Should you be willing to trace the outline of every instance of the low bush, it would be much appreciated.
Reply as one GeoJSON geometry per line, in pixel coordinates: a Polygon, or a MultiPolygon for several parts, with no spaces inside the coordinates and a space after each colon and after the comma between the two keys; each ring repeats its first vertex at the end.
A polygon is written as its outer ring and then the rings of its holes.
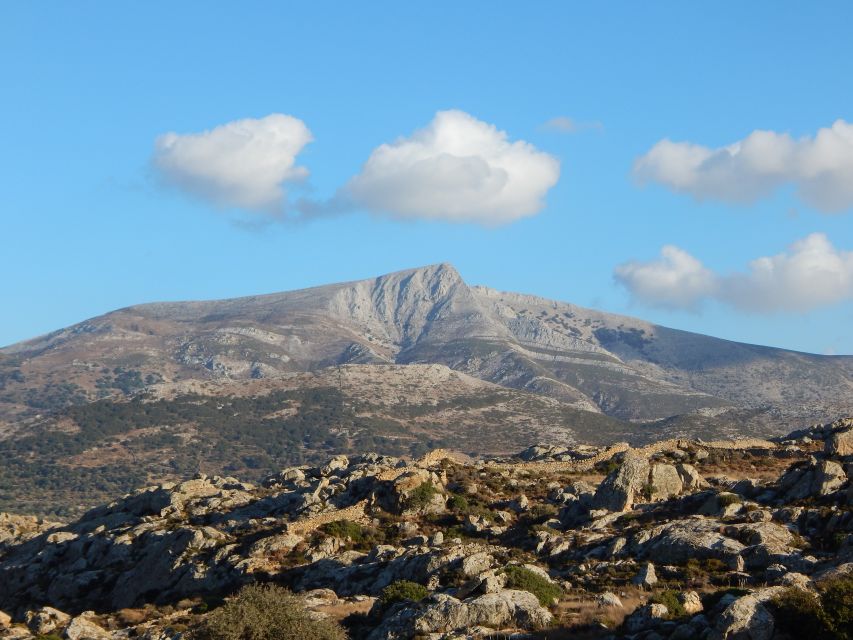
{"type": "Polygon", "coordinates": [[[346,640],[346,633],[338,624],[327,619],[316,620],[311,617],[300,598],[280,586],[252,584],[243,588],[234,599],[209,614],[198,628],[194,629],[191,637],[203,640],[279,640],[284,637],[293,640],[346,640]]]}
{"type": "Polygon", "coordinates": [[[742,499],[739,495],[732,493],[722,493],[717,495],[717,501],[720,508],[724,508],[731,505],[736,504],[742,503],[742,499]]]}
{"type": "Polygon", "coordinates": [[[828,629],[832,633],[834,638],[841,639],[853,638],[853,574],[829,580],[819,584],[821,605],[822,605],[828,629]]]}
{"type": "Polygon", "coordinates": [[[360,542],[364,537],[364,530],[362,526],[354,522],[346,520],[338,520],[320,526],[320,530],[329,535],[344,540],[349,539],[355,542],[360,542]]]}
{"type": "Polygon", "coordinates": [[[562,595],[562,588],[536,573],[521,566],[515,565],[509,565],[503,570],[507,576],[506,587],[512,589],[518,589],[527,591],[536,596],[542,606],[549,606],[562,595]]]}
{"type": "Polygon", "coordinates": [[[455,494],[450,497],[447,504],[448,508],[453,511],[460,512],[465,512],[469,509],[469,505],[468,501],[465,497],[461,495],[455,494]]]}
{"type": "Polygon", "coordinates": [[[430,482],[425,482],[413,490],[406,501],[406,507],[413,509],[422,509],[429,505],[434,497],[439,493],[435,486],[430,482]]]}
{"type": "Polygon", "coordinates": [[[398,580],[389,585],[382,590],[380,598],[386,606],[396,602],[407,601],[417,602],[426,597],[429,593],[426,587],[418,583],[407,580],[398,580]]]}
{"type": "Polygon", "coordinates": [[[778,629],[783,629],[796,638],[813,638],[818,639],[829,638],[823,612],[819,598],[814,594],[795,588],[788,588],[771,600],[768,605],[778,629]]]}
{"type": "Polygon", "coordinates": [[[650,600],[650,602],[665,605],[668,612],[668,618],[675,619],[685,616],[686,612],[682,604],[679,599],[679,591],[668,589],[655,594],[650,600]]]}

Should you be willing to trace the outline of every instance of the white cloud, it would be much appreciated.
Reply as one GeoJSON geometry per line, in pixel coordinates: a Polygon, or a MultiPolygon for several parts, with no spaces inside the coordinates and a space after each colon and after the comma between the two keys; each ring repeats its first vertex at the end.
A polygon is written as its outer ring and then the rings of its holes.
{"type": "Polygon", "coordinates": [[[839,119],[829,128],[821,128],[814,137],[793,138],[785,133],[757,130],[745,138],[725,147],[715,149],[687,142],[660,141],[647,153],[636,160],[633,171],[641,182],[658,182],[675,191],[687,193],[698,199],[713,199],[737,203],[748,203],[770,194],[783,185],[794,184],[800,198],[810,205],[824,212],[840,212],[853,207],[853,125],[839,119]]]}
{"type": "Polygon", "coordinates": [[[435,219],[456,222],[474,222],[489,225],[506,223],[535,214],[543,208],[545,195],[557,182],[560,172],[559,161],[524,141],[509,142],[506,133],[461,111],[439,111],[430,124],[410,136],[375,148],[360,173],[351,179],[338,196],[363,209],[396,217],[435,219]]]}
{"type": "Polygon", "coordinates": [[[661,257],[657,260],[649,262],[631,261],[618,266],[614,273],[616,280],[630,291],[632,296],[639,301],[657,307],[695,310],[703,299],[713,294],[716,288],[716,279],[713,273],[704,267],[701,262],[682,249],[671,245],[665,245],[661,251],[661,257]]]}
{"type": "Polygon", "coordinates": [[[158,137],[155,143],[154,163],[166,180],[178,187],[221,206],[234,207],[271,213],[283,213],[286,201],[285,184],[306,178],[308,170],[296,164],[296,157],[305,145],[312,141],[311,132],[301,120],[291,116],[280,114],[272,114],[263,118],[237,120],[200,133],[183,134],[167,133],[158,137]]]}
{"type": "Polygon", "coordinates": [[[569,134],[591,129],[599,130],[603,128],[602,123],[598,121],[582,122],[576,120],[570,117],[564,116],[558,116],[546,121],[541,127],[547,131],[569,134]]]}
{"type": "Polygon", "coordinates": [[[751,262],[747,273],[728,276],[723,279],[724,300],[739,308],[755,311],[803,311],[853,298],[853,252],[840,251],[835,248],[824,234],[814,233],[794,243],[787,252],[768,257],[763,257],[751,262]]]}
{"type": "Polygon", "coordinates": [[[632,261],[616,267],[614,278],[627,289],[635,301],[653,306],[694,310],[706,299],[715,299],[741,310],[757,312],[801,312],[853,299],[853,252],[837,250],[823,233],[814,233],[790,245],[788,251],[773,256],[758,258],[750,263],[746,272],[718,276],[709,270],[697,259],[677,247],[667,246],[662,249],[660,258],[650,262],[632,261]]]}

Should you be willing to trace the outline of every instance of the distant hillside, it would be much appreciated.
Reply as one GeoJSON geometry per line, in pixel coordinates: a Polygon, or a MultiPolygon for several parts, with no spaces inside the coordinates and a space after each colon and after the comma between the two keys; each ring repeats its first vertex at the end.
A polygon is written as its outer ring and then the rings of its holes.
{"type": "Polygon", "coordinates": [[[669,436],[712,437],[771,434],[853,413],[853,356],[820,356],[726,341],[535,297],[467,285],[452,266],[441,264],[366,280],[285,293],[218,301],[144,304],[116,311],[38,338],[0,349],[0,453],[8,462],[0,470],[0,510],[42,489],[48,503],[70,505],[147,482],[199,470],[259,476],[287,463],[313,462],[334,452],[374,449],[386,453],[415,455],[429,447],[448,446],[470,453],[500,453],[534,442],[642,442],[669,436]]]}

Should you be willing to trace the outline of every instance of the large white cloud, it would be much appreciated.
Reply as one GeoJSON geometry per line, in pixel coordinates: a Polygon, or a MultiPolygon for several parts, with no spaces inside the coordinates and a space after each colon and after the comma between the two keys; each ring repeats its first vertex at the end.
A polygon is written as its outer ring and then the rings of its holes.
{"type": "Polygon", "coordinates": [[[461,111],[439,111],[430,123],[410,136],[375,148],[361,170],[341,191],[338,196],[365,210],[405,218],[422,218],[461,222],[475,222],[488,225],[505,223],[535,214],[543,208],[545,195],[557,182],[560,172],[559,160],[524,141],[510,142],[506,133],[461,111]]]}
{"type": "Polygon", "coordinates": [[[286,202],[285,184],[301,180],[309,174],[306,168],[296,165],[296,157],[307,143],[312,142],[312,135],[304,122],[292,116],[281,114],[272,114],[260,119],[245,119],[234,121],[204,132],[187,134],[167,133],[158,137],[155,143],[154,163],[164,177],[172,184],[218,205],[281,214],[286,202]]]}
{"type": "Polygon", "coordinates": [[[801,312],[853,299],[853,251],[837,250],[823,233],[814,233],[790,245],[786,252],[753,260],[745,272],[723,275],[715,274],[690,254],[676,247],[667,246],[662,249],[660,258],[650,262],[631,261],[616,267],[614,278],[627,289],[635,301],[653,306],[694,310],[706,299],[715,299],[739,309],[756,312],[801,312]]]}
{"type": "Polygon", "coordinates": [[[660,141],[634,163],[634,175],[641,181],[658,182],[676,191],[687,193],[698,199],[713,199],[738,203],[748,203],[770,194],[783,185],[792,184],[806,203],[824,212],[839,212],[853,208],[853,125],[839,119],[830,128],[821,128],[815,136],[795,139],[785,133],[757,130],[745,138],[730,145],[715,149],[687,142],[660,141]]]}

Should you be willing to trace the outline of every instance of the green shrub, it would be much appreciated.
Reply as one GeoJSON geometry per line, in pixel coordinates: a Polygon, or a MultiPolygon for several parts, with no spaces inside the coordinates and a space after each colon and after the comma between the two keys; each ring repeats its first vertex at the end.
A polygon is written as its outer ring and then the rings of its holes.
{"type": "Polygon", "coordinates": [[[828,638],[828,631],[823,610],[819,598],[811,593],[792,587],[785,590],[773,598],[768,604],[778,629],[783,629],[795,638],[813,638],[817,639],[828,638]]]}
{"type": "Polygon", "coordinates": [[[439,493],[435,486],[430,482],[425,482],[413,490],[406,501],[406,507],[413,509],[422,509],[429,505],[432,501],[433,497],[439,493]]]}
{"type": "Polygon", "coordinates": [[[853,574],[829,580],[819,584],[821,602],[823,609],[827,626],[833,637],[839,639],[846,639],[853,638],[853,574]]]}
{"type": "Polygon", "coordinates": [[[426,587],[418,583],[407,580],[398,580],[384,588],[381,594],[380,598],[386,606],[401,601],[411,601],[416,602],[421,600],[426,597],[429,593],[426,587]]]}
{"type": "Polygon", "coordinates": [[[510,589],[518,589],[525,590],[536,596],[542,606],[550,606],[553,602],[553,600],[559,598],[562,594],[562,590],[560,587],[534,572],[521,566],[515,565],[509,565],[503,570],[507,577],[506,587],[510,589]]]}
{"type": "Polygon", "coordinates": [[[346,633],[338,624],[327,619],[319,620],[312,619],[299,598],[280,586],[252,584],[243,588],[235,598],[211,613],[193,633],[193,637],[205,640],[278,640],[285,638],[292,640],[346,640],[346,633]]]}
{"type": "Polygon", "coordinates": [[[686,612],[678,597],[680,592],[668,589],[654,595],[649,602],[665,605],[668,611],[668,618],[675,619],[685,616],[686,612]]]}
{"type": "Polygon", "coordinates": [[[461,512],[465,512],[469,509],[469,505],[468,501],[465,497],[461,495],[455,494],[450,497],[447,504],[448,508],[454,511],[461,512]]]}
{"type": "Polygon", "coordinates": [[[62,640],[62,639],[59,635],[51,633],[52,634],[41,634],[37,636],[36,635],[36,640],[62,640]]]}
{"type": "Polygon", "coordinates": [[[739,495],[732,493],[723,493],[717,495],[717,501],[720,508],[724,508],[730,505],[735,504],[739,504],[743,501],[739,495]]]}
{"type": "Polygon", "coordinates": [[[365,533],[363,527],[357,523],[346,520],[338,520],[320,526],[320,530],[329,535],[341,539],[349,539],[355,542],[359,542],[363,540],[365,533]]]}

